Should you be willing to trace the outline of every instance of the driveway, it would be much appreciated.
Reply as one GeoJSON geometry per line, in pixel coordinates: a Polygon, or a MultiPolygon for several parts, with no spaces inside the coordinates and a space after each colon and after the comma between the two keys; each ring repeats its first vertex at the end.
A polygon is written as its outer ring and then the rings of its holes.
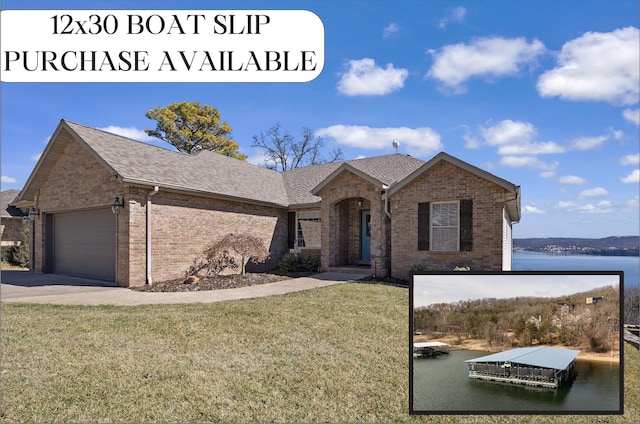
{"type": "Polygon", "coordinates": [[[0,276],[0,301],[5,302],[15,302],[49,304],[88,305],[118,305],[127,306],[153,304],[210,303],[231,300],[270,296],[311,289],[360,279],[367,276],[363,274],[337,273],[323,273],[308,277],[303,277],[266,284],[230,289],[205,291],[168,293],[140,292],[117,286],[111,282],[50,274],[38,274],[27,271],[1,271],[0,276]]]}

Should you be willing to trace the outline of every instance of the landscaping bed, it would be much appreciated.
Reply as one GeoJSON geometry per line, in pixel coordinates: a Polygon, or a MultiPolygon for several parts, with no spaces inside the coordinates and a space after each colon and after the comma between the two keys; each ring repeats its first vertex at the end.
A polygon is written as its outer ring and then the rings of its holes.
{"type": "Polygon", "coordinates": [[[290,273],[286,274],[270,273],[248,273],[244,276],[239,274],[227,275],[217,275],[202,277],[196,280],[183,278],[157,282],[152,285],[148,285],[131,287],[131,290],[147,292],[179,292],[194,291],[215,290],[235,288],[251,286],[270,283],[305,276],[312,275],[312,273],[290,273]]]}

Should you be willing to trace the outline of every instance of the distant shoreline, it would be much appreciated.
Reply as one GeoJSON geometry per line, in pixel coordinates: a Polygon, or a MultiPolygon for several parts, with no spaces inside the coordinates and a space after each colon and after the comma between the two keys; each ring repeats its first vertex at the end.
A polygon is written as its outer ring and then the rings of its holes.
{"type": "Polygon", "coordinates": [[[538,253],[547,255],[558,256],[592,256],[615,257],[640,257],[640,250],[632,251],[625,250],[623,251],[609,251],[611,250],[603,251],[580,251],[560,250],[556,251],[546,250],[542,250],[519,248],[514,248],[512,252],[525,252],[538,253]]]}

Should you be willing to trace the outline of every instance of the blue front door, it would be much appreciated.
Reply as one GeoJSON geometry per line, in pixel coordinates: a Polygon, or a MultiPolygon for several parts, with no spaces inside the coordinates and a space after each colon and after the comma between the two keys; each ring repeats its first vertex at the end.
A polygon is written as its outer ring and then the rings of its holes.
{"type": "Polygon", "coordinates": [[[371,256],[370,251],[371,232],[370,211],[368,210],[362,210],[361,213],[361,261],[370,261],[371,256]]]}

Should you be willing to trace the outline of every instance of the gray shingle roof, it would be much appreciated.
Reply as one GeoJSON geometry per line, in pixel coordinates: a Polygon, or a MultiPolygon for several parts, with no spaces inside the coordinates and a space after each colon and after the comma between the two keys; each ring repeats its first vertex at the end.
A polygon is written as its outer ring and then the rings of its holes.
{"type": "Polygon", "coordinates": [[[7,190],[1,192],[1,207],[0,216],[4,218],[20,218],[26,214],[23,211],[15,207],[10,205],[16,198],[20,192],[19,190],[7,190]]]}
{"type": "Polygon", "coordinates": [[[191,155],[147,144],[75,123],[65,121],[69,128],[77,134],[123,181],[133,183],[232,197],[284,206],[288,206],[288,200],[281,175],[275,171],[208,151],[204,151],[191,155]]]}
{"type": "MultiPolygon", "coordinates": [[[[205,150],[191,155],[148,144],[69,121],[62,120],[17,200],[20,205],[27,205],[33,201],[36,192],[46,180],[50,171],[64,151],[65,146],[73,139],[85,146],[98,162],[122,182],[230,198],[248,202],[267,204],[282,207],[293,207],[315,204],[322,200],[313,193],[344,170],[353,172],[373,183],[390,186],[389,192],[408,183],[431,164],[444,159],[506,186],[511,184],[448,155],[442,152],[427,162],[405,155],[395,154],[299,168],[282,173],[205,150]]],[[[511,214],[519,220],[519,187],[516,191],[517,206],[511,214]]]]}
{"type": "Polygon", "coordinates": [[[319,202],[320,198],[311,194],[311,190],[323,181],[344,163],[386,184],[401,180],[421,166],[425,162],[409,156],[397,154],[304,167],[281,173],[209,151],[202,151],[192,155],[166,149],[148,144],[68,121],[63,121],[73,132],[93,150],[100,160],[124,181],[129,182],[212,194],[263,202],[284,206],[311,204],[319,202]]]}
{"type": "Polygon", "coordinates": [[[296,169],[283,173],[285,183],[291,204],[307,204],[321,201],[320,197],[312,195],[311,191],[329,177],[332,173],[345,164],[387,185],[405,178],[426,162],[406,155],[393,154],[391,155],[381,156],[361,159],[349,160],[342,162],[311,166],[296,169]]]}

